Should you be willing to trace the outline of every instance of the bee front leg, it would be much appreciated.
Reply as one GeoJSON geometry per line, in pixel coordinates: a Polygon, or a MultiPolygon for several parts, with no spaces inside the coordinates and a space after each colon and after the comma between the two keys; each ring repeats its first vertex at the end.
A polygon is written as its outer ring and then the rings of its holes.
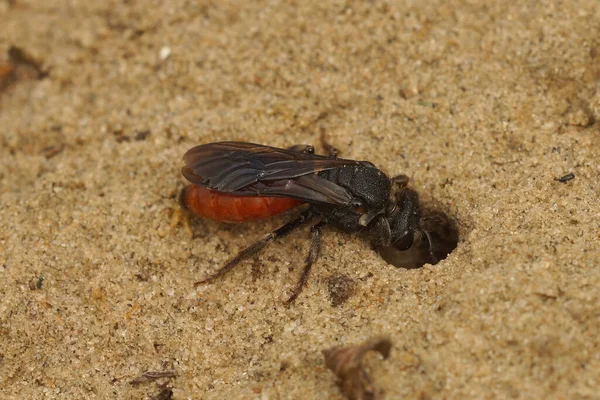
{"type": "Polygon", "coordinates": [[[200,281],[194,283],[194,287],[211,282],[231,271],[239,262],[260,252],[268,243],[278,238],[285,236],[314,217],[310,209],[300,214],[296,219],[295,219],[275,230],[253,244],[241,251],[223,267],[208,277],[200,281]]]}
{"type": "Polygon", "coordinates": [[[389,222],[386,218],[377,218],[374,222],[370,228],[371,242],[374,246],[387,247],[391,245],[391,238],[392,234],[391,229],[389,222]]]}

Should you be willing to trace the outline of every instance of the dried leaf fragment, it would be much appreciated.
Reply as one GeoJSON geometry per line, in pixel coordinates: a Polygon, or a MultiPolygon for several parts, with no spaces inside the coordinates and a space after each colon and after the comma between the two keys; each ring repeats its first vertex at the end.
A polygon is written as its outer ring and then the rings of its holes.
{"type": "Polygon", "coordinates": [[[8,55],[10,60],[13,65],[26,67],[30,69],[31,78],[37,79],[41,79],[45,78],[49,74],[48,70],[44,69],[41,62],[37,60],[30,54],[22,48],[15,46],[11,46],[8,51],[8,55]]]}
{"type": "Polygon", "coordinates": [[[362,360],[368,351],[377,351],[386,359],[389,355],[392,345],[390,340],[386,338],[375,338],[369,340],[362,344],[358,345],[344,347],[338,346],[323,351],[326,366],[338,377],[338,384],[347,398],[351,400],[375,400],[382,399],[382,392],[377,390],[362,364],[362,360]]]}
{"type": "Polygon", "coordinates": [[[176,376],[176,373],[173,371],[148,371],[135,378],[128,383],[134,385],[151,382],[163,378],[172,378],[176,376]]]}
{"type": "Polygon", "coordinates": [[[157,394],[158,395],[152,397],[153,400],[168,400],[172,399],[173,395],[173,391],[172,388],[167,387],[163,389],[157,394]]]}

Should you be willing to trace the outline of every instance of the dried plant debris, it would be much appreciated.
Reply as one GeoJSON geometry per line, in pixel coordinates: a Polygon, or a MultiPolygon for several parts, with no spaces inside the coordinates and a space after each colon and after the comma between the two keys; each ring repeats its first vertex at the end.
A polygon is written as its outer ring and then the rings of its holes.
{"type": "Polygon", "coordinates": [[[172,399],[173,395],[173,390],[169,387],[165,387],[155,396],[151,397],[151,399],[156,400],[168,400],[172,399]]]}
{"type": "Polygon", "coordinates": [[[338,384],[346,397],[351,400],[377,400],[383,398],[383,392],[377,389],[362,364],[363,358],[368,351],[377,351],[386,359],[389,355],[392,345],[390,340],[386,338],[375,338],[369,340],[362,344],[358,345],[343,347],[334,347],[323,351],[326,365],[338,378],[338,384]]]}
{"type": "Polygon", "coordinates": [[[11,64],[18,67],[27,68],[27,71],[24,70],[23,73],[28,72],[30,73],[31,78],[42,79],[49,75],[49,71],[43,68],[42,63],[34,58],[33,56],[23,49],[16,46],[11,46],[8,51],[8,54],[11,64]]]}
{"type": "Polygon", "coordinates": [[[147,129],[145,130],[139,131],[135,134],[134,139],[137,141],[142,141],[146,139],[146,138],[150,136],[151,132],[149,129],[147,129]]]}
{"type": "Polygon", "coordinates": [[[19,80],[36,79],[42,79],[48,75],[48,70],[44,69],[39,61],[38,61],[27,52],[19,47],[11,46],[8,51],[7,56],[3,61],[0,61],[0,91],[4,90],[13,83],[19,80]]]}
{"type": "Polygon", "coordinates": [[[47,159],[51,159],[59,154],[64,150],[65,146],[64,144],[60,143],[59,144],[51,145],[43,148],[42,151],[43,156],[47,159]]]}
{"type": "Polygon", "coordinates": [[[332,307],[338,307],[344,303],[354,294],[356,286],[355,282],[348,275],[336,273],[337,274],[333,274],[327,278],[327,288],[332,307]]]}
{"type": "Polygon", "coordinates": [[[33,278],[33,279],[29,281],[29,286],[30,290],[38,290],[42,289],[42,285],[44,281],[44,276],[38,276],[40,277],[33,278]]]}
{"type": "Polygon", "coordinates": [[[562,183],[566,183],[569,181],[574,179],[575,178],[575,174],[573,173],[569,173],[559,178],[555,178],[555,180],[562,183]]]}
{"type": "Polygon", "coordinates": [[[129,382],[130,384],[135,385],[152,382],[164,378],[172,378],[176,376],[176,373],[173,371],[147,371],[129,382]]]}
{"type": "Polygon", "coordinates": [[[164,380],[156,385],[160,392],[154,396],[149,396],[150,399],[159,400],[167,400],[171,399],[173,395],[173,391],[170,385],[170,380],[176,376],[175,371],[147,371],[135,378],[129,382],[132,385],[137,386],[137,385],[149,383],[161,380],[164,380]]]}

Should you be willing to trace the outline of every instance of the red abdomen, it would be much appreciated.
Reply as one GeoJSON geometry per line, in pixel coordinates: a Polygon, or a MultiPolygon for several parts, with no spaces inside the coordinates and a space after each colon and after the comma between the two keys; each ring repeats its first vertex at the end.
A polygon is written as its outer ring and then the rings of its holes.
{"type": "Polygon", "coordinates": [[[183,206],[198,216],[216,221],[225,222],[241,222],[262,219],[275,215],[295,207],[302,203],[301,201],[289,198],[267,197],[246,197],[238,196],[216,192],[196,185],[189,185],[183,189],[180,200],[183,206]]]}

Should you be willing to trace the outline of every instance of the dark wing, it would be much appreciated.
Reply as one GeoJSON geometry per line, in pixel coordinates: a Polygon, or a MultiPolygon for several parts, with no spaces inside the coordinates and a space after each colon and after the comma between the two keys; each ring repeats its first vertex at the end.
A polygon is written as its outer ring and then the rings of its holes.
{"type": "Polygon", "coordinates": [[[195,146],[184,155],[185,166],[182,170],[184,177],[192,183],[215,191],[243,196],[266,196],[295,198],[303,201],[336,204],[347,204],[354,198],[346,189],[316,174],[317,172],[346,166],[361,165],[358,161],[330,158],[323,156],[243,142],[221,142],[195,146]]]}

